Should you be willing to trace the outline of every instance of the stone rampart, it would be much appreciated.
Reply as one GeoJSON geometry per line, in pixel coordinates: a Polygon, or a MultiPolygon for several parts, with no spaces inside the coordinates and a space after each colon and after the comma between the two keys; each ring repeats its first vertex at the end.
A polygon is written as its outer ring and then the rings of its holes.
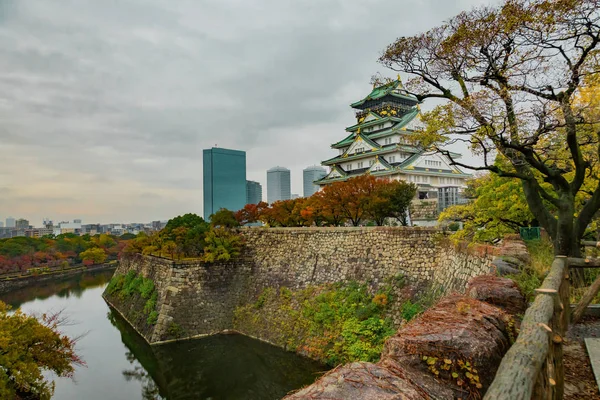
{"type": "MultiPolygon", "coordinates": [[[[159,315],[157,324],[143,336],[151,343],[172,339],[174,331],[181,338],[215,333],[232,328],[233,312],[237,306],[251,301],[267,287],[287,287],[293,290],[327,283],[356,281],[368,283],[375,290],[388,279],[401,274],[409,281],[436,285],[446,291],[464,291],[469,278],[490,272],[493,253],[485,248],[468,249],[454,246],[445,239],[439,230],[431,228],[253,228],[240,230],[245,238],[245,247],[240,257],[225,263],[208,264],[198,261],[179,262],[150,256],[133,255],[124,257],[116,273],[125,274],[132,269],[145,277],[153,279],[159,293],[157,308],[159,315]]],[[[115,305],[125,317],[133,310],[127,310],[127,305],[115,305]]]]}

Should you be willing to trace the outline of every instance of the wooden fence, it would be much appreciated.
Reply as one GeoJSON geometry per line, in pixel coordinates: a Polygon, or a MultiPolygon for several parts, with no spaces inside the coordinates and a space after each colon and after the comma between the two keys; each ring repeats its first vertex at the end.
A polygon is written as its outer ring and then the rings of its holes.
{"type": "MultiPolygon", "coordinates": [[[[600,259],[568,258],[564,256],[556,256],[550,270],[540,288],[536,290],[537,294],[534,301],[527,310],[522,321],[519,335],[516,341],[503,358],[494,380],[485,395],[484,400],[500,399],[523,400],[537,399],[546,400],[562,399],[564,391],[563,340],[570,323],[578,321],[600,288],[600,278],[593,283],[576,306],[571,317],[570,306],[570,282],[569,269],[582,268],[600,268],[600,259]]],[[[600,242],[583,241],[583,246],[600,248],[600,242]]]]}
{"type": "Polygon", "coordinates": [[[562,350],[563,338],[567,330],[569,322],[569,292],[568,259],[562,255],[555,258],[549,273],[543,282],[533,303],[527,310],[522,321],[519,335],[516,341],[503,358],[494,380],[484,397],[485,400],[498,399],[524,400],[537,399],[561,399],[564,391],[564,372],[562,358],[562,350]]]}

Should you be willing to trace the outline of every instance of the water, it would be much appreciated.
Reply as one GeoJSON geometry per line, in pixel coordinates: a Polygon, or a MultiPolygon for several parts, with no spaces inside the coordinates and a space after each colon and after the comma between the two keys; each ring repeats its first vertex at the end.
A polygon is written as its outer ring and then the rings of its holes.
{"type": "Polygon", "coordinates": [[[85,274],[58,282],[42,284],[1,296],[1,300],[28,313],[40,313],[62,310],[73,323],[62,328],[63,332],[71,336],[83,335],[76,348],[88,366],[76,368],[75,379],[51,377],[56,380],[55,400],[154,399],[178,400],[183,399],[275,399],[283,397],[287,392],[313,382],[325,368],[319,364],[267,344],[239,335],[221,335],[151,347],[142,339],[115,313],[104,302],[101,295],[112,274],[111,270],[85,274]]]}

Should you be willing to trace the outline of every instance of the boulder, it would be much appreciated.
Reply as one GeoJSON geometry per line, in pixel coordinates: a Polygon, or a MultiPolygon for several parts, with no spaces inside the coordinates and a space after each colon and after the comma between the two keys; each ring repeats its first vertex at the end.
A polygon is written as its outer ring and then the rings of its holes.
{"type": "Polygon", "coordinates": [[[508,314],[498,308],[467,296],[455,294],[444,298],[432,308],[402,328],[393,336],[386,341],[382,355],[382,365],[390,361],[399,364],[404,368],[432,375],[437,371],[437,376],[447,382],[447,386],[454,390],[457,397],[465,397],[464,375],[468,372],[472,376],[477,376],[476,381],[470,384],[479,386],[484,392],[491,382],[503,356],[510,346],[511,327],[508,314]],[[452,372],[456,372],[461,378],[452,378],[452,372]]]}
{"type": "Polygon", "coordinates": [[[511,257],[516,259],[527,265],[531,264],[531,258],[528,251],[524,241],[519,238],[508,237],[508,234],[504,239],[501,247],[499,251],[499,255],[507,257],[511,257]]]}
{"type": "Polygon", "coordinates": [[[412,380],[423,378],[404,370],[398,365],[390,364],[391,369],[381,365],[363,362],[354,362],[337,368],[327,373],[313,384],[285,397],[284,400],[313,399],[328,399],[393,400],[428,400],[433,398],[440,399],[450,399],[454,396],[451,391],[429,378],[435,388],[435,395],[431,395],[412,380]]]}
{"type": "Polygon", "coordinates": [[[492,265],[494,265],[495,269],[496,272],[501,275],[515,275],[521,273],[521,271],[513,267],[515,266],[505,261],[501,258],[496,258],[492,261],[492,265]]]}
{"type": "Polygon", "coordinates": [[[523,314],[527,307],[526,299],[516,284],[513,280],[492,275],[482,275],[473,278],[468,282],[466,294],[470,297],[499,307],[512,315],[523,314]]]}

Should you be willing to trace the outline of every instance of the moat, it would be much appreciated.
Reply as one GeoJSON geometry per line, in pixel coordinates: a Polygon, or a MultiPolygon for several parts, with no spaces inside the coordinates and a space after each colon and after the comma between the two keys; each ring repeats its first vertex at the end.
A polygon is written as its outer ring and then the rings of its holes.
{"type": "Polygon", "coordinates": [[[57,378],[54,399],[84,399],[88,400],[113,399],[279,399],[290,391],[311,383],[327,368],[315,362],[262,342],[239,335],[221,335],[151,347],[132,330],[130,326],[109,308],[101,296],[112,275],[112,271],[102,271],[64,279],[58,282],[40,284],[0,296],[1,300],[28,313],[39,313],[62,310],[72,322],[61,329],[71,336],[82,336],[76,347],[88,366],[77,368],[74,380],[57,378]]]}

